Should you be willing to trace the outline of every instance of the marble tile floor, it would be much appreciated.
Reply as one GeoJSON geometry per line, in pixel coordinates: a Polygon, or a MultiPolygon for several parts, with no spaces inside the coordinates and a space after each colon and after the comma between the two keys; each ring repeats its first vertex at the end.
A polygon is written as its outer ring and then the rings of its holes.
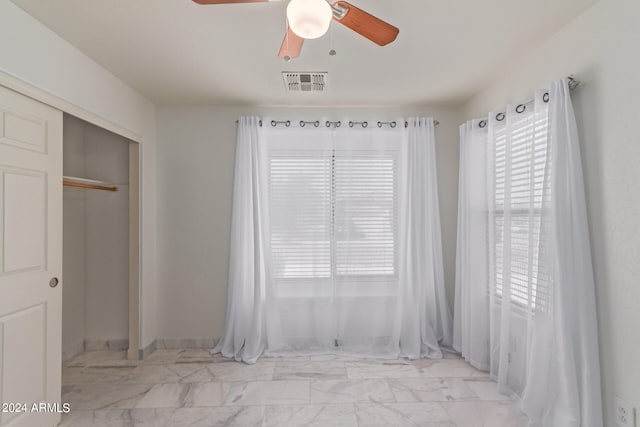
{"type": "Polygon", "coordinates": [[[63,367],[63,401],[71,404],[71,412],[64,415],[60,427],[171,427],[256,426],[284,427],[307,426],[359,426],[498,427],[525,427],[526,419],[512,402],[497,392],[496,386],[487,376],[455,356],[439,360],[375,360],[331,355],[260,359],[255,365],[247,365],[209,354],[206,349],[163,350],[155,352],[144,362],[128,361],[124,352],[93,351],[77,356],[63,367]]]}

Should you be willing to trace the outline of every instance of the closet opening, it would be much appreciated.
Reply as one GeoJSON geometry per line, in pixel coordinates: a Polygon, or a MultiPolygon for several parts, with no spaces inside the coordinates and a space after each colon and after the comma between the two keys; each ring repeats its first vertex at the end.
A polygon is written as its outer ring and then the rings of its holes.
{"type": "Polygon", "coordinates": [[[65,113],[63,121],[63,289],[62,318],[62,360],[66,365],[83,352],[103,350],[116,352],[123,359],[137,360],[139,344],[139,180],[139,144],[119,135],[65,113]]]}

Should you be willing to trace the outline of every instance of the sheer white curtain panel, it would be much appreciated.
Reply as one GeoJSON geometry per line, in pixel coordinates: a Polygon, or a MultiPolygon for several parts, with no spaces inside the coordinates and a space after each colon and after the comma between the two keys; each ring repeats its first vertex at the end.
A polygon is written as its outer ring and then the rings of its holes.
{"type": "Polygon", "coordinates": [[[268,172],[264,143],[264,135],[259,117],[239,117],[238,124],[233,193],[227,304],[224,331],[212,353],[220,353],[224,356],[249,363],[254,363],[267,347],[281,347],[276,304],[271,283],[272,276],[268,190],[267,180],[268,172]]]}
{"type": "Polygon", "coordinates": [[[437,190],[433,120],[429,118],[408,118],[408,126],[350,127],[301,126],[292,120],[290,126],[256,126],[258,118],[240,118],[234,190],[228,305],[224,335],[214,351],[252,364],[260,355],[327,353],[360,354],[377,357],[442,357],[440,345],[451,345],[451,316],[445,296],[437,190]]]}
{"type": "Polygon", "coordinates": [[[463,357],[473,366],[484,371],[489,371],[489,307],[488,236],[489,230],[488,219],[487,156],[488,145],[486,129],[480,127],[481,120],[474,120],[460,126],[459,188],[458,197],[458,218],[457,241],[454,311],[453,348],[462,353],[463,357]]]}
{"type": "Polygon", "coordinates": [[[551,83],[550,88],[536,93],[533,101],[524,105],[508,106],[504,112],[490,113],[488,120],[475,120],[461,126],[460,179],[454,346],[474,366],[489,371],[501,391],[519,400],[533,427],[599,427],[603,425],[601,401],[595,296],[578,135],[567,80],[551,83]]]}
{"type": "Polygon", "coordinates": [[[399,273],[401,298],[398,310],[402,315],[400,342],[403,356],[438,358],[442,357],[440,346],[452,347],[452,317],[445,291],[441,231],[439,211],[435,150],[434,123],[432,118],[411,117],[407,120],[406,141],[403,155],[404,163],[402,178],[403,186],[400,191],[401,211],[400,225],[401,229],[400,240],[401,244],[399,273]]]}

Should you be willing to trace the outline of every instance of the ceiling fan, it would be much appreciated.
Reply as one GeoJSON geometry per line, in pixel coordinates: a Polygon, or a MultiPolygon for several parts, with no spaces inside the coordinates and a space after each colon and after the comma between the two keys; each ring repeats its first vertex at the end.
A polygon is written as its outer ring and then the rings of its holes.
{"type": "MultiPolygon", "coordinates": [[[[287,9],[287,30],[279,52],[278,57],[288,60],[299,56],[304,40],[317,38],[325,34],[328,29],[332,19],[344,25],[364,37],[381,46],[385,46],[395,40],[399,32],[398,28],[385,22],[380,19],[349,3],[341,0],[330,3],[326,0],[290,0],[287,9]]],[[[192,0],[196,3],[204,5],[210,5],[236,3],[251,3],[266,2],[275,0],[192,0]]]]}

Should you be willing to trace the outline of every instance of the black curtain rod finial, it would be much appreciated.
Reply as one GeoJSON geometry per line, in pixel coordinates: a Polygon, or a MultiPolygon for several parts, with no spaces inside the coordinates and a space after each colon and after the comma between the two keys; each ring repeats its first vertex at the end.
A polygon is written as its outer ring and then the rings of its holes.
{"type": "Polygon", "coordinates": [[[578,79],[577,81],[573,75],[569,75],[571,76],[568,76],[568,86],[570,90],[573,90],[577,88],[581,83],[578,79]]]}

